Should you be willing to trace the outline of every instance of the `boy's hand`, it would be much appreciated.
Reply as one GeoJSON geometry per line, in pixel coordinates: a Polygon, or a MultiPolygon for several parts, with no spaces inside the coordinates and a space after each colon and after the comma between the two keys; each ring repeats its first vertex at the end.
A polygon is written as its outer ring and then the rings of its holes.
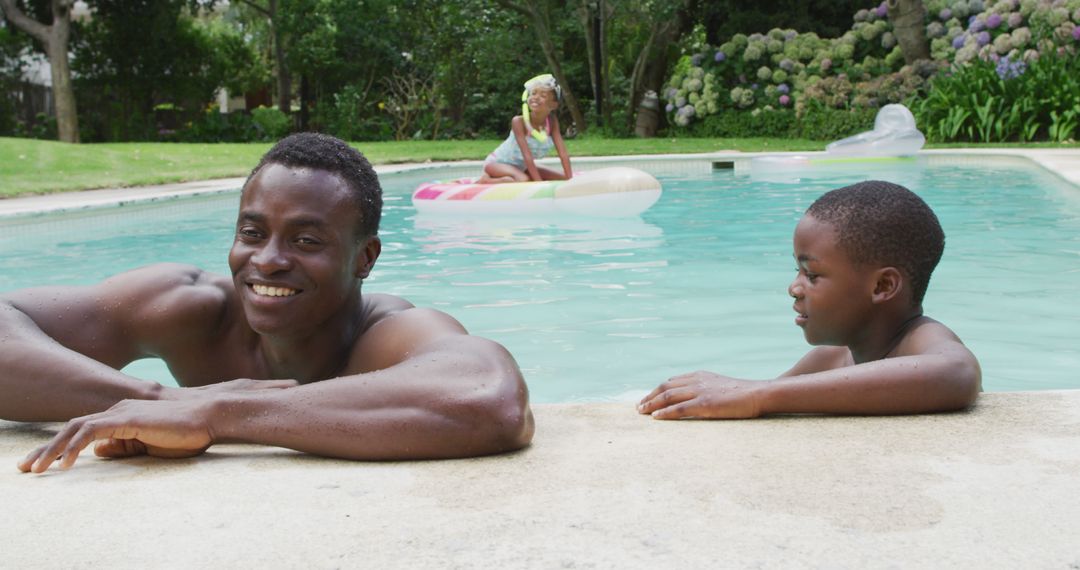
{"type": "Polygon", "coordinates": [[[643,414],[650,414],[656,419],[676,419],[689,417],[737,419],[759,417],[762,412],[761,406],[762,390],[767,384],[763,382],[740,380],[702,370],[670,378],[642,399],[638,406],[638,411],[643,414]]]}

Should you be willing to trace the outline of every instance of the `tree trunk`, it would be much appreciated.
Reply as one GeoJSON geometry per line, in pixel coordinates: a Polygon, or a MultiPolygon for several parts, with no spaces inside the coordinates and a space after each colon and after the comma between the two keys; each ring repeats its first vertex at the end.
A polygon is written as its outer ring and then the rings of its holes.
{"type": "Polygon", "coordinates": [[[499,4],[504,7],[521,13],[531,20],[534,32],[541,46],[546,59],[552,73],[562,88],[563,102],[567,109],[578,132],[585,132],[588,127],[578,101],[568,83],[560,64],[547,21],[543,13],[534,0],[526,0],[522,6],[508,0],[498,0],[499,4]]]}
{"type": "Polygon", "coordinates": [[[638,108],[646,91],[661,92],[667,68],[669,46],[676,44],[679,40],[695,23],[690,15],[694,10],[692,3],[684,2],[682,6],[678,9],[674,18],[654,22],[650,28],[650,34],[635,63],[631,78],[630,94],[627,111],[628,127],[638,133],[655,133],[659,128],[662,121],[662,112],[648,112],[639,122],[637,118],[638,108]]]}
{"type": "Polygon", "coordinates": [[[893,26],[897,40],[905,59],[905,63],[910,64],[916,61],[930,58],[929,43],[925,34],[925,26],[926,8],[921,0],[887,0],[886,4],[888,17],[893,26]]]}
{"type": "Polygon", "coordinates": [[[280,31],[277,19],[277,0],[269,0],[268,7],[274,52],[277,81],[277,88],[278,107],[280,111],[288,116],[291,114],[291,96],[292,92],[291,75],[287,65],[283,36],[280,31]]]}
{"type": "Polygon", "coordinates": [[[53,95],[55,104],[58,133],[58,139],[63,142],[79,143],[78,118],[68,56],[68,47],[70,35],[70,13],[74,0],[52,0],[53,25],[47,26],[27,16],[15,6],[14,0],[0,0],[0,6],[5,16],[13,25],[36,39],[44,48],[50,63],[53,95]]]}

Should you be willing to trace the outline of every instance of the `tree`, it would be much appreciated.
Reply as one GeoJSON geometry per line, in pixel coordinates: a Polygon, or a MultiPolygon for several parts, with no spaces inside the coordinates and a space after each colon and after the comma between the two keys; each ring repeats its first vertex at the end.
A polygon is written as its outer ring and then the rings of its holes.
{"type": "Polygon", "coordinates": [[[916,61],[930,58],[929,44],[925,32],[926,8],[921,0],[887,0],[886,4],[888,18],[893,25],[897,40],[905,59],[905,63],[910,64],[916,61]]]}
{"type": "MultiPolygon", "coordinates": [[[[652,0],[641,0],[636,2],[628,2],[623,26],[642,28],[644,38],[640,43],[630,76],[629,95],[627,102],[627,129],[634,132],[640,102],[647,91],[660,92],[671,61],[671,50],[695,24],[691,14],[695,12],[696,3],[691,0],[672,2],[652,0]]],[[[660,115],[655,113],[643,118],[644,122],[638,125],[643,132],[655,133],[659,125],[660,115]]]]}
{"type": "Polygon", "coordinates": [[[284,113],[289,114],[291,110],[292,80],[286,56],[285,35],[280,24],[278,0],[267,0],[263,3],[252,0],[240,0],[241,3],[267,18],[270,27],[275,69],[275,74],[277,81],[278,108],[284,113]]]}
{"type": "Polygon", "coordinates": [[[79,132],[77,111],[68,54],[71,28],[71,10],[75,0],[51,0],[52,24],[46,25],[28,16],[16,5],[15,0],[0,0],[0,8],[9,22],[38,41],[42,46],[50,63],[52,84],[56,110],[58,134],[59,141],[74,143],[79,143],[79,132]]]}

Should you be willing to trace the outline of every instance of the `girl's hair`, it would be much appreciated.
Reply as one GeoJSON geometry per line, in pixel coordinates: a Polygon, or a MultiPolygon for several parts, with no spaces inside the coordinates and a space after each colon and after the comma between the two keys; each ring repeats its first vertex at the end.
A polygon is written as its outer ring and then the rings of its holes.
{"type": "Polygon", "coordinates": [[[543,74],[532,78],[524,83],[525,90],[523,94],[523,101],[527,98],[529,93],[535,88],[539,87],[553,91],[556,97],[556,101],[562,103],[562,90],[556,79],[550,74],[543,74]]]}

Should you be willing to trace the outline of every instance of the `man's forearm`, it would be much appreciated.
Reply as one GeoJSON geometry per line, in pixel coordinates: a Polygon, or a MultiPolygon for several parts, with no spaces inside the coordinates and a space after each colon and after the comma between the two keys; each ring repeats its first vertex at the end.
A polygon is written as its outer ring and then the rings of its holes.
{"type": "Polygon", "coordinates": [[[226,394],[216,399],[211,411],[210,428],[214,442],[245,442],[279,446],[319,455],[351,459],[377,460],[464,457],[502,452],[520,448],[530,441],[533,428],[524,385],[515,378],[482,380],[466,386],[435,374],[428,376],[425,370],[417,370],[412,379],[393,378],[398,372],[382,371],[356,377],[333,379],[272,393],[226,394]],[[434,378],[430,381],[415,380],[422,377],[434,378]]]}
{"type": "Polygon", "coordinates": [[[43,332],[25,315],[10,305],[0,304],[0,413],[0,419],[16,421],[65,421],[72,418],[102,411],[125,399],[154,399],[161,389],[159,385],[130,377],[115,369],[62,346],[43,332]]]}

